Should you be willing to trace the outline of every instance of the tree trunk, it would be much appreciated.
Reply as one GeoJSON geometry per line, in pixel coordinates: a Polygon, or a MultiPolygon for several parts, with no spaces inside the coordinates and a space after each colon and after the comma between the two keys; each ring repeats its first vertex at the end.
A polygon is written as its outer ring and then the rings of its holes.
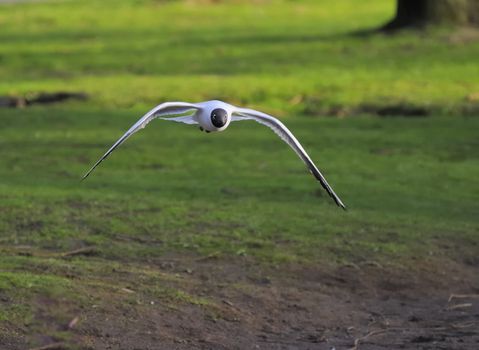
{"type": "Polygon", "coordinates": [[[392,30],[410,27],[422,27],[428,25],[458,25],[462,26],[473,25],[479,25],[479,0],[397,0],[397,9],[395,18],[383,27],[384,30],[392,30]]]}

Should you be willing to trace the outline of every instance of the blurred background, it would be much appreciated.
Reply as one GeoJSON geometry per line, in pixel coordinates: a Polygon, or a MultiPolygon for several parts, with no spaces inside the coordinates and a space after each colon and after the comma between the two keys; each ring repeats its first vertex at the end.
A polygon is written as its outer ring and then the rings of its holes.
{"type": "MultiPolygon", "coordinates": [[[[343,267],[381,266],[404,278],[404,286],[422,280],[428,292],[437,270],[446,286],[454,283],[473,294],[478,292],[479,138],[479,8],[476,0],[375,0],[365,1],[343,0],[231,0],[124,0],[0,1],[0,343],[8,350],[54,345],[60,348],[101,348],[107,346],[154,348],[160,344],[175,344],[184,348],[254,346],[265,326],[234,310],[227,302],[258,313],[258,318],[278,312],[275,305],[286,303],[281,293],[274,301],[262,299],[276,294],[270,289],[289,284],[277,271],[315,270],[308,277],[295,273],[296,294],[308,289],[311,277],[343,267]],[[83,174],[141,115],[159,103],[174,100],[196,102],[215,99],[264,111],[281,119],[297,137],[350,210],[338,210],[290,149],[268,129],[251,122],[233,124],[225,133],[207,135],[190,126],[155,121],[123,145],[85,182],[78,182],[83,174]],[[189,325],[191,333],[176,331],[175,322],[189,325]],[[178,315],[190,314],[188,321],[178,315]]],[[[309,305],[298,318],[273,327],[280,334],[295,334],[308,328],[343,329],[350,326],[339,320],[316,324],[309,305]]],[[[337,334],[337,344],[353,344],[351,338],[337,334]]],[[[374,280],[362,290],[375,290],[383,282],[374,280]]],[[[357,320],[356,329],[367,333],[367,326],[357,320]]],[[[281,343],[262,343],[264,349],[281,343]]]]}

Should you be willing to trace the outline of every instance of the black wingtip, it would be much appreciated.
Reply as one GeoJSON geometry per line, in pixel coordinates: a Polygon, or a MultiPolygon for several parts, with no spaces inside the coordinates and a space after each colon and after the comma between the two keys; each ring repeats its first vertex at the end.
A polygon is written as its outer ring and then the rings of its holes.
{"type": "Polygon", "coordinates": [[[81,182],[83,182],[93,171],[99,163],[98,161],[88,172],[84,174],[80,181],[81,182]]]}
{"type": "Polygon", "coordinates": [[[323,185],[323,187],[334,201],[336,205],[346,211],[348,210],[341,200],[335,193],[330,186],[325,184],[326,183],[321,182],[321,185],[323,185]]]}

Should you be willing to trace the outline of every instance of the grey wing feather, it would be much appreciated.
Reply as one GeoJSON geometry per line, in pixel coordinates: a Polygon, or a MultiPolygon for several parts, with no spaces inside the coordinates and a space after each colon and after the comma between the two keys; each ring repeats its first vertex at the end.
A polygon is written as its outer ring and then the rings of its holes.
{"type": "Polygon", "coordinates": [[[285,142],[289,145],[308,167],[310,171],[321,184],[338,206],[346,210],[346,208],[342,201],[336,194],[325,178],[313,162],[307,153],[299,142],[286,126],[279,120],[269,115],[255,110],[240,108],[238,108],[235,115],[231,121],[250,120],[254,120],[259,123],[269,127],[271,129],[285,142]]]}
{"type": "Polygon", "coordinates": [[[158,118],[165,120],[188,124],[193,125],[199,123],[191,116],[172,117],[164,117],[162,116],[158,118]]]}
{"type": "Polygon", "coordinates": [[[82,178],[82,180],[86,179],[95,168],[105,159],[119,146],[127,139],[136,132],[142,129],[152,120],[157,117],[162,117],[170,115],[174,115],[183,114],[193,109],[199,109],[199,107],[194,104],[187,103],[181,102],[168,102],[159,105],[154,108],[147,113],[136,122],[121,138],[114,143],[111,147],[90,169],[82,178]]]}

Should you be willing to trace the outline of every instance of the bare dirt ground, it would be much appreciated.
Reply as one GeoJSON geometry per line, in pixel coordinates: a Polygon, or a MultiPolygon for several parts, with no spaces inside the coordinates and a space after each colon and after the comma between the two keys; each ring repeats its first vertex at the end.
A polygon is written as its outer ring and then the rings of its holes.
{"type": "MultiPolygon", "coordinates": [[[[67,342],[41,335],[44,344],[50,346],[41,349],[68,349],[77,347],[83,349],[338,349],[479,349],[479,278],[477,265],[460,264],[456,262],[416,262],[414,271],[401,267],[387,267],[374,263],[353,264],[339,267],[299,266],[263,267],[246,258],[230,261],[216,258],[204,259],[187,256],[177,256],[160,261],[151,261],[151,267],[160,273],[167,272],[181,277],[184,291],[199,298],[194,301],[170,305],[163,303],[132,285],[124,291],[133,295],[133,302],[115,303],[104,302],[75,312],[79,315],[78,324],[68,329],[74,342],[67,342]],[[208,302],[201,302],[203,296],[208,302]]],[[[51,316],[58,302],[43,299],[44,308],[38,318],[52,328],[58,327],[58,320],[51,316]]],[[[26,349],[22,336],[2,339],[3,349],[26,349]]]]}

